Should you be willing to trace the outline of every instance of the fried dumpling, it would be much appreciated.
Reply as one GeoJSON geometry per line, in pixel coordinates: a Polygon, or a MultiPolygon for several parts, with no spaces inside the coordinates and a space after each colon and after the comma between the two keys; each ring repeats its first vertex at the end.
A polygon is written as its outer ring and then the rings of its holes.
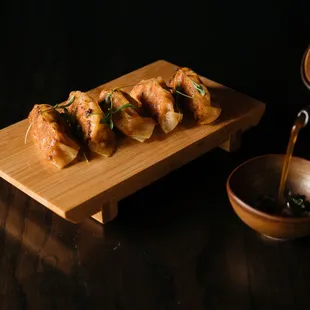
{"type": "Polygon", "coordinates": [[[177,90],[183,93],[188,96],[183,98],[186,106],[192,113],[195,119],[198,124],[207,124],[211,123],[216,120],[220,116],[221,112],[221,108],[212,106],[210,93],[199,77],[194,71],[187,67],[183,67],[178,69],[170,81],[169,85],[173,90],[177,90]]]}
{"type": "Polygon", "coordinates": [[[143,80],[134,86],[130,93],[131,96],[136,100],[141,103],[144,108],[149,112],[154,120],[159,124],[162,129],[166,134],[172,131],[179,123],[183,119],[183,114],[175,111],[174,107],[175,103],[174,98],[168,88],[165,82],[161,76],[156,78],[152,78],[147,80],[143,80]]]}
{"type": "Polygon", "coordinates": [[[107,105],[110,109],[110,114],[112,109],[112,120],[118,130],[119,130],[125,135],[141,142],[144,142],[145,140],[150,138],[154,130],[156,123],[152,118],[148,117],[143,117],[138,114],[137,110],[139,103],[127,93],[121,90],[117,89],[103,89],[99,96],[99,102],[103,105],[107,105]]]}
{"type": "Polygon", "coordinates": [[[29,130],[34,138],[35,142],[48,161],[55,165],[59,168],[63,168],[74,161],[77,158],[80,147],[67,133],[65,122],[58,111],[55,110],[51,105],[45,104],[35,104],[28,117],[30,125],[29,130]]]}
{"type": "Polygon", "coordinates": [[[90,150],[96,153],[106,157],[110,157],[114,153],[116,149],[116,140],[114,132],[111,130],[107,124],[104,124],[100,121],[104,118],[104,114],[97,101],[90,96],[86,93],[79,91],[72,91],[69,96],[69,100],[74,97],[75,98],[72,104],[67,108],[69,112],[76,120],[81,129],[83,138],[87,144],[90,150]]]}

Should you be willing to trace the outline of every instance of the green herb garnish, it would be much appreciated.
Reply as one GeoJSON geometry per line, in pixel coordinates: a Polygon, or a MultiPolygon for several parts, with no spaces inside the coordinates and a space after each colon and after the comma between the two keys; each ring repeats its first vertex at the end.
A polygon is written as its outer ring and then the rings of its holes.
{"type": "Polygon", "coordinates": [[[179,94],[185,97],[192,99],[192,96],[187,95],[179,90],[178,89],[177,87],[175,90],[175,93],[179,94]]]}
{"type": "Polygon", "coordinates": [[[128,103],[125,104],[115,110],[113,110],[113,105],[112,94],[119,88],[114,88],[105,98],[104,102],[108,105],[109,105],[108,110],[107,108],[108,112],[100,121],[101,124],[108,124],[111,129],[113,130],[114,126],[113,119],[113,114],[118,113],[127,108],[132,108],[136,109],[136,106],[132,104],[128,103]]]}
{"type": "Polygon", "coordinates": [[[57,104],[41,112],[43,113],[48,111],[60,109],[64,109],[65,113],[68,113],[67,107],[68,107],[74,102],[75,98],[75,96],[72,97],[72,98],[68,100],[66,104],[63,105],[57,104]]]}
{"type": "Polygon", "coordinates": [[[289,191],[284,195],[284,203],[279,205],[276,200],[275,196],[269,195],[265,195],[259,198],[257,202],[258,202],[256,208],[259,210],[269,214],[278,215],[286,217],[295,217],[310,216],[310,203],[304,195],[297,194],[293,194],[289,191]]]}
{"type": "Polygon", "coordinates": [[[54,107],[54,109],[61,108],[66,109],[64,110],[68,110],[66,108],[70,106],[74,101],[75,100],[75,96],[74,96],[70,99],[69,99],[67,103],[63,105],[56,104],[54,107]]]}
{"type": "Polygon", "coordinates": [[[182,113],[181,112],[179,101],[179,95],[181,95],[188,98],[192,99],[192,96],[190,96],[182,92],[182,88],[180,84],[180,81],[177,86],[175,88],[171,88],[174,94],[175,102],[175,106],[178,113],[182,113]]]}
{"type": "Polygon", "coordinates": [[[198,84],[192,80],[191,80],[196,90],[203,96],[205,95],[205,91],[202,86],[201,84],[198,84]]]}
{"type": "Polygon", "coordinates": [[[179,99],[179,95],[183,95],[184,94],[180,91],[181,87],[179,82],[178,84],[174,90],[175,94],[175,105],[176,109],[180,114],[181,108],[180,110],[179,99]]]}
{"type": "Polygon", "coordinates": [[[27,139],[28,135],[33,123],[30,123],[30,124],[27,129],[24,139],[24,144],[28,143],[27,142],[27,139]]]}
{"type": "Polygon", "coordinates": [[[69,113],[67,109],[66,109],[63,111],[65,112],[60,114],[66,122],[67,123],[70,125],[75,125],[76,123],[76,118],[72,115],[69,113]]]}
{"type": "Polygon", "coordinates": [[[177,97],[176,93],[177,94],[179,94],[185,97],[192,99],[193,97],[186,94],[181,91],[182,89],[180,85],[180,81],[177,86],[175,88],[171,87],[168,87],[176,96],[177,97]]]}
{"type": "Polygon", "coordinates": [[[69,113],[68,109],[67,108],[72,105],[75,99],[75,96],[74,96],[68,100],[65,104],[57,104],[41,112],[44,113],[52,110],[56,110],[61,109],[65,112],[59,114],[63,118],[67,125],[71,127],[72,132],[74,135],[75,136],[79,138],[82,137],[81,128],[78,124],[76,118],[74,114],[69,113]]]}
{"type": "Polygon", "coordinates": [[[89,163],[88,157],[87,156],[84,150],[82,153],[82,154],[86,162],[89,163]]]}
{"type": "Polygon", "coordinates": [[[74,110],[73,113],[69,113],[69,112],[65,107],[64,109],[64,113],[60,113],[60,115],[71,129],[72,135],[73,133],[74,138],[79,139],[77,140],[83,139],[83,132],[81,127],[77,120],[74,110]]]}

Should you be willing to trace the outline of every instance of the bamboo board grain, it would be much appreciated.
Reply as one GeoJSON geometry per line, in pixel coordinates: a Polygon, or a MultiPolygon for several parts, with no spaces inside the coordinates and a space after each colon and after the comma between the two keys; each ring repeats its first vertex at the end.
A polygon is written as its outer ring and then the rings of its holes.
{"type": "MultiPolygon", "coordinates": [[[[150,140],[143,143],[124,137],[118,140],[118,151],[110,158],[95,157],[88,163],[84,161],[79,162],[67,168],[60,170],[45,161],[38,149],[31,139],[24,145],[24,138],[28,125],[28,121],[24,120],[0,130],[0,176],[43,205],[62,217],[77,224],[87,217],[95,214],[100,211],[102,206],[112,201],[118,201],[133,193],[210,150],[226,143],[233,138],[236,133],[240,133],[258,124],[265,111],[265,104],[257,100],[202,77],[203,81],[210,90],[213,102],[220,104],[223,111],[218,121],[211,125],[197,126],[191,119],[185,119],[171,134],[165,135],[158,129],[150,140]]],[[[94,89],[88,92],[96,99],[103,87],[114,87],[137,83],[141,80],[161,75],[168,82],[178,66],[163,60],[159,60],[94,89]]]]}

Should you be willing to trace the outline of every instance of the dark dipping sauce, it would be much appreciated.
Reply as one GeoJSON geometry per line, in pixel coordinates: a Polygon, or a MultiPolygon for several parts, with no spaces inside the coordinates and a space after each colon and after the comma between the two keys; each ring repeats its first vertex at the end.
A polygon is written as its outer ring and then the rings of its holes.
{"type": "Polygon", "coordinates": [[[306,200],[306,196],[298,194],[293,194],[289,190],[285,196],[285,201],[282,207],[278,205],[277,200],[275,196],[271,196],[265,195],[258,198],[255,208],[262,212],[267,213],[271,215],[286,217],[305,217],[310,216],[310,202],[306,200]]]}

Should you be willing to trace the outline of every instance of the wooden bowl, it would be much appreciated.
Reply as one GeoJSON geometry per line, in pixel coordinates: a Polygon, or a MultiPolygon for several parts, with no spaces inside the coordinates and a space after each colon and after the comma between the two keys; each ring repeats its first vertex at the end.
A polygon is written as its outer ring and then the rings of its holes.
{"type": "MultiPolygon", "coordinates": [[[[244,223],[259,233],[272,238],[289,240],[303,237],[310,234],[310,217],[301,217],[297,218],[276,216],[265,213],[253,207],[260,196],[264,195],[277,194],[284,159],[285,155],[270,154],[256,157],[245,162],[236,168],[230,175],[227,180],[226,188],[230,202],[235,212],[244,223]]],[[[309,201],[310,195],[310,161],[297,157],[293,157],[291,163],[287,183],[288,188],[295,194],[304,194],[309,201]]]]}

